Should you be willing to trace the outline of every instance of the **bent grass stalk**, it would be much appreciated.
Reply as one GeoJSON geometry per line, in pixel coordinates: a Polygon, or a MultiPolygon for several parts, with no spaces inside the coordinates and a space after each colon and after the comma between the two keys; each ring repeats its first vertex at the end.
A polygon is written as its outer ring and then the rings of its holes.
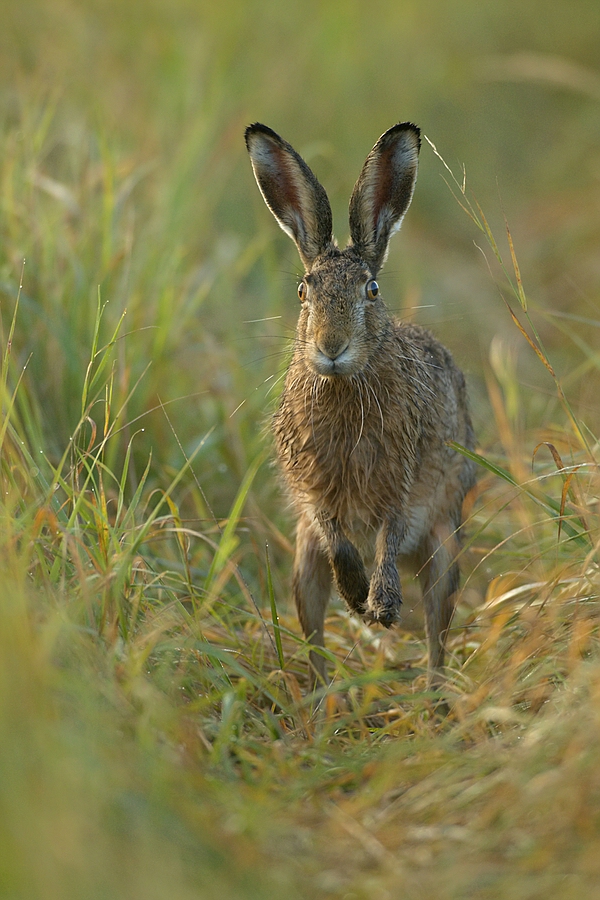
{"type": "Polygon", "coordinates": [[[474,206],[467,195],[466,174],[464,171],[462,183],[458,180],[431,140],[425,136],[428,143],[449,174],[452,184],[444,179],[456,201],[479,230],[483,233],[499,264],[513,295],[520,306],[533,335],[532,339],[505,298],[499,285],[497,287],[506,305],[513,322],[551,376],[561,403],[582,446],[594,461],[592,449],[565,393],[561,383],[548,357],[537,329],[530,315],[519,267],[508,222],[504,214],[506,232],[513,269],[513,276],[505,264],[497,243],[483,211],[475,198],[474,206]],[[461,193],[459,198],[452,185],[461,193]]]}

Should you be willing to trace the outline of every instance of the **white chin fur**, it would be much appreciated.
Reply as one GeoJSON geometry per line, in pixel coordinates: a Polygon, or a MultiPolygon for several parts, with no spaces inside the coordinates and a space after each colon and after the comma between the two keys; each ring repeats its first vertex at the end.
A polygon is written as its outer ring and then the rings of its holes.
{"type": "Polygon", "coordinates": [[[348,376],[356,373],[360,367],[354,355],[345,351],[340,356],[333,360],[318,350],[316,350],[311,356],[309,364],[315,373],[325,377],[348,376]]]}

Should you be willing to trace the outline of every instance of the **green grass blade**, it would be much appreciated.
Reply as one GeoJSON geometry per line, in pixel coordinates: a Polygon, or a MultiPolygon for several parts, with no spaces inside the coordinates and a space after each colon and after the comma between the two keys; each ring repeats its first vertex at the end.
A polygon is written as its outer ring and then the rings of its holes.
{"type": "Polygon", "coordinates": [[[266,453],[263,451],[257,455],[249,467],[236,496],[225,526],[222,532],[217,551],[214,556],[205,583],[205,591],[209,592],[216,576],[222,569],[234,550],[236,545],[235,533],[244,504],[258,470],[265,459],[266,453]]]}
{"type": "Polygon", "coordinates": [[[545,495],[541,497],[525,485],[518,483],[508,471],[490,461],[479,454],[466,448],[457,442],[449,441],[448,445],[455,450],[526,495],[535,503],[546,511],[548,515],[557,520],[557,524],[567,532],[572,539],[589,548],[591,539],[587,532],[578,531],[562,516],[560,503],[545,495]]]}
{"type": "Polygon", "coordinates": [[[266,556],[267,584],[275,642],[279,664],[281,670],[285,669],[285,662],[282,643],[280,626],[273,586],[269,550],[268,544],[266,544],[266,556]]]}

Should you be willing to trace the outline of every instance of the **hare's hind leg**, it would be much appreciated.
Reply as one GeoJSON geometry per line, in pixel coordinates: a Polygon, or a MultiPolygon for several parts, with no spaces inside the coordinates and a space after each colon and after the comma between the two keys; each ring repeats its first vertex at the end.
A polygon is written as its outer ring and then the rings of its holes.
{"type": "Polygon", "coordinates": [[[453,527],[449,524],[435,527],[425,545],[422,561],[422,569],[420,580],[422,580],[426,635],[428,650],[428,684],[433,687],[439,687],[444,681],[443,671],[446,640],[455,607],[455,597],[459,584],[459,569],[455,558],[458,546],[453,527]]]}
{"type": "MultiPolygon", "coordinates": [[[[305,637],[317,647],[324,648],[324,618],[332,587],[332,570],[326,551],[322,545],[322,535],[314,522],[304,515],[298,522],[293,577],[293,594],[298,615],[305,637]]],[[[326,680],[326,661],[320,653],[310,652],[311,672],[311,683],[313,687],[326,680]]]]}

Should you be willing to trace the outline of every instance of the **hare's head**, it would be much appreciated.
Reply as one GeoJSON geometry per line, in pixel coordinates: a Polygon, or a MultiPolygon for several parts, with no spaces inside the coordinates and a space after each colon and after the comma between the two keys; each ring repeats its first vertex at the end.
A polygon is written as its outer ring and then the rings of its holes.
{"type": "Polygon", "coordinates": [[[304,360],[313,371],[324,376],[352,375],[364,368],[390,321],[375,279],[386,258],[391,235],[398,229],[412,198],[417,173],[420,133],[415,125],[408,123],[396,124],[380,138],[367,158],[352,194],[349,207],[350,241],[344,250],[339,249],[332,233],[332,214],[326,192],[307,165],[291,146],[266,126],[256,123],[246,129],[246,142],[257,182],[266,203],[282,228],[295,242],[305,269],[298,291],[302,306],[298,329],[304,360]]]}

